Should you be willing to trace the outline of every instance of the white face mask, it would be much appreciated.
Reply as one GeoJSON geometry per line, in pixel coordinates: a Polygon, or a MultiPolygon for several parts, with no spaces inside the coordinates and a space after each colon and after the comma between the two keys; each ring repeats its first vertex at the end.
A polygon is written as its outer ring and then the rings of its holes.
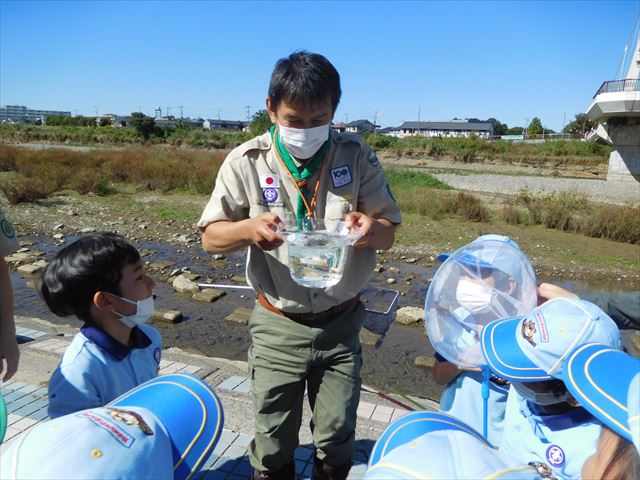
{"type": "Polygon", "coordinates": [[[123,297],[117,297],[131,304],[136,304],[136,313],[131,315],[123,315],[114,311],[118,315],[120,316],[120,321],[130,328],[148,322],[155,311],[154,300],[153,295],[152,295],[145,299],[137,301],[133,301],[123,297]]]}
{"type": "Polygon", "coordinates": [[[461,279],[458,283],[456,291],[456,298],[459,304],[470,312],[473,313],[478,313],[488,307],[492,303],[493,295],[491,290],[486,285],[469,280],[461,279]]]}
{"type": "Polygon", "coordinates": [[[526,400],[537,405],[546,406],[565,402],[569,398],[569,393],[567,392],[559,396],[551,392],[537,392],[531,389],[524,383],[516,382],[512,382],[512,384],[518,394],[526,400]]]}
{"type": "Polygon", "coordinates": [[[329,124],[306,129],[289,128],[279,125],[279,132],[280,140],[290,154],[299,159],[309,159],[317,152],[328,138],[329,134],[329,124]]]}

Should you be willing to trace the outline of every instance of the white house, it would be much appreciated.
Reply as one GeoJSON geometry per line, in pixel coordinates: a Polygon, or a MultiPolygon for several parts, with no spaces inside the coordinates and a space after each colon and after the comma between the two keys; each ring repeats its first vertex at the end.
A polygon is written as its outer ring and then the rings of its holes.
{"type": "Polygon", "coordinates": [[[493,127],[491,123],[471,122],[467,120],[455,120],[447,122],[434,122],[426,121],[422,122],[414,121],[404,122],[401,126],[393,128],[386,134],[400,138],[411,136],[440,137],[468,137],[473,134],[479,137],[486,138],[490,138],[493,134],[493,127]]]}

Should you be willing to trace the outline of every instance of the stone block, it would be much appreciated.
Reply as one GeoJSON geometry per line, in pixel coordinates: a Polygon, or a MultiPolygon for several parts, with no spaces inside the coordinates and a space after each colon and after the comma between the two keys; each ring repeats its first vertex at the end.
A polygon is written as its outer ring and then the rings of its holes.
{"type": "Polygon", "coordinates": [[[431,356],[427,356],[419,355],[414,360],[414,365],[417,367],[422,368],[426,368],[430,369],[434,367],[435,365],[435,357],[431,356]]]}
{"type": "Polygon", "coordinates": [[[211,303],[217,300],[227,294],[224,291],[212,288],[207,288],[194,294],[192,298],[197,301],[205,303],[211,303]]]}
{"type": "Polygon", "coordinates": [[[240,307],[226,317],[224,318],[227,320],[236,322],[245,325],[247,325],[250,317],[253,310],[250,308],[244,307],[240,307]]]}
{"type": "Polygon", "coordinates": [[[242,275],[233,275],[230,279],[231,281],[242,285],[246,285],[247,283],[246,276],[242,275]]]}
{"type": "Polygon", "coordinates": [[[17,271],[20,273],[27,275],[34,275],[38,273],[42,268],[42,266],[34,264],[28,264],[26,265],[22,265],[18,267],[17,271]]]}
{"type": "Polygon", "coordinates": [[[193,281],[184,276],[184,274],[177,276],[173,281],[173,286],[174,290],[180,293],[190,293],[194,294],[199,292],[199,288],[197,284],[193,281]]]}
{"type": "Polygon", "coordinates": [[[170,310],[156,309],[151,320],[166,323],[175,324],[180,322],[183,320],[183,316],[182,312],[175,310],[170,310]]]}
{"type": "Polygon", "coordinates": [[[398,309],[396,317],[395,322],[403,325],[418,326],[424,323],[424,310],[421,308],[408,306],[398,309]]]}

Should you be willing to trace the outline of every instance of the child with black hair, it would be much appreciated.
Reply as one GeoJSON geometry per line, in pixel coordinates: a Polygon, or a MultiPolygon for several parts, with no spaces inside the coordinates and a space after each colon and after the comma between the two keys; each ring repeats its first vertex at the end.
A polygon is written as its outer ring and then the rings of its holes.
{"type": "Polygon", "coordinates": [[[157,330],[147,324],[154,311],[153,291],[156,283],[145,272],[138,250],[121,236],[110,232],[84,236],[59,251],[42,273],[40,293],[52,312],[61,317],[73,315],[85,322],[65,352],[49,383],[49,417],[54,418],[77,411],[105,405],[123,393],[157,375],[161,356],[161,336],[157,330]]]}

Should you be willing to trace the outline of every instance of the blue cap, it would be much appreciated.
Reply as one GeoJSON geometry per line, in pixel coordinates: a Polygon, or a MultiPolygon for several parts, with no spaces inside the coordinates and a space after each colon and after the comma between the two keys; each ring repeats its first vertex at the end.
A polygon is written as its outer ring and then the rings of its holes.
{"type": "Polygon", "coordinates": [[[425,326],[429,340],[436,351],[449,361],[463,368],[482,367],[487,364],[479,348],[479,333],[484,326],[494,320],[528,314],[537,304],[535,273],[529,260],[516,243],[507,237],[498,235],[484,235],[454,252],[435,273],[426,295],[424,308],[425,326]]]}
{"type": "Polygon", "coordinates": [[[222,405],[209,385],[192,375],[174,374],[154,378],[131,390],[106,406],[77,412],[37,425],[10,442],[0,461],[0,471],[12,478],[75,479],[132,478],[151,479],[188,479],[198,472],[215,447],[223,428],[223,416],[222,405]]]}
{"type": "Polygon", "coordinates": [[[476,270],[483,269],[495,269],[500,270],[512,277],[516,278],[519,274],[520,267],[518,262],[518,258],[513,256],[508,247],[501,246],[506,244],[520,251],[521,250],[518,244],[510,238],[506,236],[493,234],[488,234],[479,237],[469,244],[463,247],[453,254],[451,253],[442,253],[436,256],[438,261],[444,262],[453,255],[457,263],[471,267],[476,270]]]}
{"type": "Polygon", "coordinates": [[[372,451],[365,480],[390,479],[463,478],[497,478],[536,479],[540,478],[536,469],[496,450],[475,430],[456,418],[442,413],[421,411],[411,413],[399,419],[388,427],[376,443],[372,451]]]}
{"type": "Polygon", "coordinates": [[[438,412],[414,411],[403,416],[389,425],[377,440],[370,454],[368,463],[369,467],[373,466],[392,450],[398,446],[403,445],[412,441],[423,434],[441,429],[451,429],[462,430],[471,435],[475,436],[482,442],[489,444],[482,435],[455,417],[438,412]]]}
{"type": "Polygon", "coordinates": [[[640,374],[637,374],[632,381],[629,388],[628,399],[627,403],[629,415],[629,426],[631,433],[632,440],[639,452],[640,452],[640,374]]]}
{"type": "Polygon", "coordinates": [[[640,387],[632,385],[632,380],[640,375],[640,360],[610,346],[591,343],[579,347],[570,354],[567,361],[563,377],[566,387],[578,402],[597,418],[621,436],[633,442],[632,430],[630,422],[635,412],[636,418],[635,428],[636,434],[640,427],[637,422],[638,404],[638,393],[640,387]],[[635,393],[635,404],[632,397],[635,393]]]}
{"type": "Polygon", "coordinates": [[[586,343],[601,343],[616,349],[621,349],[620,332],[614,321],[595,305],[587,301],[564,298],[554,298],[533,309],[529,316],[497,320],[486,325],[481,332],[480,341],[482,352],[490,368],[498,375],[507,380],[518,382],[535,382],[562,378],[563,367],[569,354],[575,348],[586,343]]]}

